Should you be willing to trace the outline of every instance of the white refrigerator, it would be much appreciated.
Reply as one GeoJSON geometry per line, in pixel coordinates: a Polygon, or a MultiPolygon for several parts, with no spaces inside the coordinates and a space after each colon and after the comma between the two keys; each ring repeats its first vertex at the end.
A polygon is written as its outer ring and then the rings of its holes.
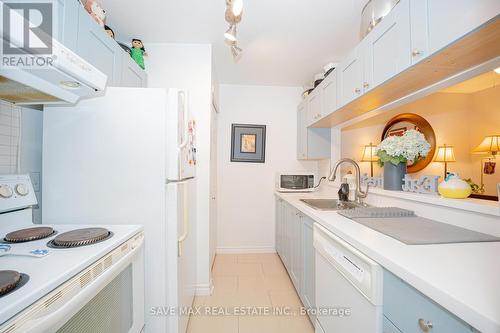
{"type": "Polygon", "coordinates": [[[75,106],[53,106],[44,108],[43,131],[43,176],[42,180],[43,210],[43,224],[143,224],[145,229],[145,331],[153,333],[185,333],[189,318],[181,310],[192,305],[195,291],[196,279],[196,176],[195,120],[190,117],[187,92],[175,89],[125,88],[107,88],[105,96],[80,102],[75,106]]]}

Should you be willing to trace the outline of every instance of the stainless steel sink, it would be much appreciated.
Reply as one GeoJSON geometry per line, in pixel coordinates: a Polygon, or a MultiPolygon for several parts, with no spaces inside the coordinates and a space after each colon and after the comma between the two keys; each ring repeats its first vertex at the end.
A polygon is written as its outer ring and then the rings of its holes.
{"type": "Polygon", "coordinates": [[[364,206],[354,202],[346,202],[340,201],[336,199],[299,199],[307,205],[313,208],[318,210],[331,211],[347,209],[352,209],[359,208],[364,206]]]}

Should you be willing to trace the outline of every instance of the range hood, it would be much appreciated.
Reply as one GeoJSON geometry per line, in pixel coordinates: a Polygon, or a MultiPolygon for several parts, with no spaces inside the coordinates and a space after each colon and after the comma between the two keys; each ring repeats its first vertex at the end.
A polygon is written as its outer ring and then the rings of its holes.
{"type": "MultiPolygon", "coordinates": [[[[52,53],[44,56],[46,60],[49,56],[52,61],[46,61],[43,67],[31,66],[17,66],[19,59],[40,59],[37,54],[27,53],[11,57],[2,52],[2,62],[0,66],[0,99],[17,104],[43,104],[76,103],[80,98],[89,97],[105,89],[107,76],[84,60],[72,51],[50,36],[44,34],[43,38],[49,38],[52,42],[52,53]],[[4,64],[6,60],[15,59],[14,63],[4,64]]],[[[18,50],[24,50],[22,24],[18,24],[9,34],[8,43],[3,30],[3,24],[0,24],[0,43],[18,48],[18,50]]],[[[11,18],[11,22],[23,22],[24,18],[18,16],[11,18]]],[[[19,15],[13,10],[10,15],[19,15]]]]}
{"type": "Polygon", "coordinates": [[[76,103],[80,98],[89,97],[105,89],[107,76],[88,63],[71,51],[53,39],[53,63],[43,68],[30,68],[26,67],[12,68],[0,68],[0,99],[17,104],[43,104],[76,103]]]}

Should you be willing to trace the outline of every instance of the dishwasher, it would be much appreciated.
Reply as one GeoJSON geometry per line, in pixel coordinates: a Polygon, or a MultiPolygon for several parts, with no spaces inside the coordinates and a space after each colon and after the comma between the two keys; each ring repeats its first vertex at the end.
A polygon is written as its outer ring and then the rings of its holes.
{"type": "Polygon", "coordinates": [[[383,310],[382,306],[383,290],[383,270],[381,266],[317,223],[314,226],[314,242],[316,266],[315,276],[316,282],[316,300],[317,312],[316,333],[382,333],[383,321],[383,310]]]}

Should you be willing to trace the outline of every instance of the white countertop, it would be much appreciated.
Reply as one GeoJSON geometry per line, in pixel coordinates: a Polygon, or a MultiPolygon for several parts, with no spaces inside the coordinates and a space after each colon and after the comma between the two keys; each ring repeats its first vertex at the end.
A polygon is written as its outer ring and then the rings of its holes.
{"type": "Polygon", "coordinates": [[[500,333],[500,242],[492,243],[474,243],[427,245],[407,245],[346,218],[333,211],[322,211],[313,209],[300,201],[301,198],[325,198],[323,194],[283,193],[276,192],[278,196],[377,262],[389,271],[396,275],[464,321],[484,333],[500,333]]]}

